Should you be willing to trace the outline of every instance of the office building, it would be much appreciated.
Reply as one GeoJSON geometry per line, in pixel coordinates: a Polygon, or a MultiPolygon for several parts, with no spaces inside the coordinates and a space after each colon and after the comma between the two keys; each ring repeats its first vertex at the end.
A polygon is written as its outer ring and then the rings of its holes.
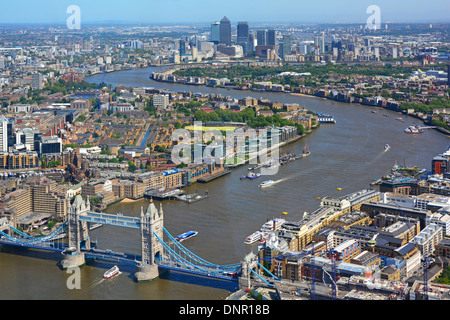
{"type": "Polygon", "coordinates": [[[15,191],[6,195],[4,200],[4,204],[1,212],[11,217],[15,227],[21,227],[25,229],[32,224],[27,222],[29,215],[36,214],[40,214],[47,215],[51,220],[62,221],[66,220],[67,208],[70,200],[65,197],[65,190],[59,187],[56,182],[49,179],[44,176],[39,178],[31,178],[24,181],[19,185],[15,191]]]}
{"type": "Polygon", "coordinates": [[[211,23],[211,36],[210,40],[214,43],[216,44],[220,42],[220,22],[218,21],[211,23]]]}
{"type": "Polygon", "coordinates": [[[257,42],[257,46],[266,46],[267,44],[267,30],[257,30],[256,37],[257,42]]]}
{"type": "Polygon", "coordinates": [[[56,136],[43,136],[41,142],[40,140],[39,149],[39,154],[41,155],[45,154],[60,153],[62,152],[62,139],[56,136]]]}
{"type": "Polygon", "coordinates": [[[267,40],[266,45],[271,46],[275,46],[276,48],[277,44],[276,31],[274,30],[267,30],[267,40]]]}
{"type": "Polygon", "coordinates": [[[241,21],[242,22],[238,22],[237,31],[237,44],[243,47],[244,53],[247,53],[248,49],[249,33],[249,27],[247,22],[241,21]]]}
{"type": "Polygon", "coordinates": [[[228,46],[232,45],[231,44],[231,24],[230,20],[226,17],[223,17],[221,21],[220,22],[220,40],[219,42],[227,45],[228,46]]]}

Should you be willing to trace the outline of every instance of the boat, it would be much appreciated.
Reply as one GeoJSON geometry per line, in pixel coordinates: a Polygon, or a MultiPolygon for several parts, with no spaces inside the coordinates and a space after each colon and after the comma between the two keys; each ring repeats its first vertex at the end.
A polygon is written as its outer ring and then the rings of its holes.
{"type": "Polygon", "coordinates": [[[278,230],[286,221],[286,220],[281,218],[278,218],[271,220],[264,223],[260,230],[263,236],[261,237],[264,238],[264,236],[272,231],[278,230]]]}
{"type": "Polygon", "coordinates": [[[338,191],[342,191],[342,188],[338,187],[337,189],[338,191]]]}
{"type": "Polygon", "coordinates": [[[262,188],[267,187],[275,183],[274,182],[273,180],[268,180],[263,182],[258,186],[262,188]]]}
{"type": "Polygon", "coordinates": [[[248,179],[255,179],[260,177],[261,175],[260,173],[256,173],[250,172],[247,176],[248,179]]]}
{"type": "Polygon", "coordinates": [[[246,176],[242,176],[241,175],[240,180],[246,179],[248,177],[246,176]]]}
{"type": "Polygon", "coordinates": [[[117,275],[118,273],[119,275],[119,271],[120,271],[118,267],[116,266],[118,265],[114,265],[111,269],[107,270],[104,274],[104,278],[107,279],[109,279],[117,275]]]}
{"type": "Polygon", "coordinates": [[[260,231],[256,231],[247,237],[244,242],[246,244],[251,244],[257,241],[261,240],[262,236],[261,232],[260,231]]]}
{"type": "Polygon", "coordinates": [[[277,219],[270,220],[263,224],[260,230],[255,232],[249,236],[248,236],[244,242],[246,244],[251,244],[257,241],[264,243],[267,239],[270,234],[270,232],[278,230],[286,221],[285,219],[279,218],[275,218],[277,219]]]}
{"type": "Polygon", "coordinates": [[[279,166],[280,165],[279,160],[270,160],[269,162],[265,164],[265,167],[268,168],[275,168],[279,166]]]}
{"type": "Polygon", "coordinates": [[[388,144],[386,144],[384,148],[384,151],[388,151],[390,149],[390,145],[388,144]]]}
{"type": "Polygon", "coordinates": [[[404,130],[405,133],[410,134],[418,134],[422,132],[420,128],[418,126],[412,125],[408,127],[404,130]]]}
{"type": "Polygon", "coordinates": [[[176,239],[177,241],[181,242],[186,240],[197,235],[199,233],[196,231],[190,231],[186,232],[177,236],[176,239]]]}
{"type": "Polygon", "coordinates": [[[380,184],[382,181],[382,179],[373,179],[371,183],[369,184],[372,186],[374,186],[380,184]]]}
{"type": "Polygon", "coordinates": [[[303,157],[305,157],[310,155],[309,146],[307,145],[305,145],[303,152],[302,158],[303,157]]]}

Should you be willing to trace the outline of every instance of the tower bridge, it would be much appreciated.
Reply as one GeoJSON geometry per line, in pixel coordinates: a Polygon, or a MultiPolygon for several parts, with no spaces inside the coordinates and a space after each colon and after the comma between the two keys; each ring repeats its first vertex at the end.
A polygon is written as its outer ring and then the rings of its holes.
{"type": "Polygon", "coordinates": [[[107,214],[90,211],[89,197],[85,201],[79,194],[68,208],[68,219],[56,229],[47,235],[39,237],[33,237],[9,225],[0,230],[0,244],[24,247],[44,250],[61,252],[63,256],[61,263],[63,269],[83,266],[88,259],[110,260],[130,264],[136,266],[137,270],[135,277],[138,282],[148,281],[158,278],[161,271],[169,270],[238,283],[243,271],[245,272],[245,278],[249,278],[255,267],[254,261],[248,261],[244,260],[238,263],[226,265],[219,265],[205,260],[189,250],[173,237],[164,227],[164,213],[161,204],[158,210],[154,203],[150,203],[146,211],[142,207],[140,217],[131,217],[120,214],[107,214]],[[91,241],[89,234],[89,227],[92,223],[130,228],[139,230],[141,237],[141,255],[98,249],[91,241]]]}

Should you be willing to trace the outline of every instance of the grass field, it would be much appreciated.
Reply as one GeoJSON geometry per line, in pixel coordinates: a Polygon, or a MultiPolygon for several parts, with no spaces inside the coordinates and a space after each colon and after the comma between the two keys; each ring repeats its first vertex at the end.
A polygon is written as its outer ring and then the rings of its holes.
{"type": "MultiPolygon", "coordinates": [[[[203,126],[201,127],[202,131],[214,130],[225,131],[231,130],[233,131],[237,128],[228,126],[220,127],[205,127],[203,126]]],[[[190,130],[194,130],[194,126],[186,126],[185,129],[190,130]]]]}

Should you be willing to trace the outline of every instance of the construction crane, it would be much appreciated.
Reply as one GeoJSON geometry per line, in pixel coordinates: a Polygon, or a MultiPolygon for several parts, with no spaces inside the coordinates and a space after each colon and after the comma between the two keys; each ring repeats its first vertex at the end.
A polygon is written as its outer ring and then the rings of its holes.
{"type": "Polygon", "coordinates": [[[333,250],[329,250],[328,252],[330,260],[331,260],[332,264],[332,297],[334,300],[337,298],[337,294],[336,275],[336,262],[338,255],[337,251],[333,250]]]}
{"type": "Polygon", "coordinates": [[[311,279],[310,294],[311,300],[315,300],[316,299],[315,292],[315,255],[314,246],[314,242],[312,242],[312,246],[311,253],[312,251],[311,264],[311,279]]]}
{"type": "Polygon", "coordinates": [[[423,269],[423,273],[424,291],[424,300],[428,300],[428,264],[429,258],[428,256],[424,256],[421,260],[423,269]]]}

